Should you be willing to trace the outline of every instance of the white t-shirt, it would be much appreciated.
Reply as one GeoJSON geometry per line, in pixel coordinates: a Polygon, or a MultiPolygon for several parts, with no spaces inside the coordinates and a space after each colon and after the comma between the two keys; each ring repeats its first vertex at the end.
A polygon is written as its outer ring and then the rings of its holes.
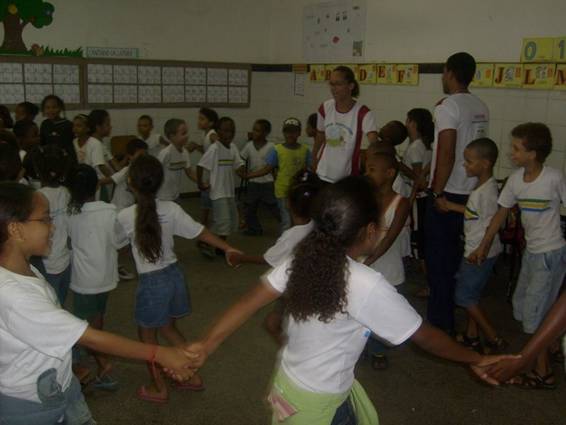
{"type": "Polygon", "coordinates": [[[368,133],[377,131],[374,114],[364,105],[356,102],[350,111],[343,113],[336,111],[334,98],[326,101],[318,108],[317,130],[325,133],[326,142],[318,154],[320,159],[317,168],[317,174],[322,180],[333,183],[351,174],[359,174],[360,163],[360,153],[364,136],[368,133]],[[360,117],[362,123],[358,122],[360,117]]]}
{"type": "Polygon", "coordinates": [[[143,139],[148,146],[148,154],[153,155],[151,156],[157,157],[161,150],[164,149],[164,145],[160,143],[161,135],[156,133],[151,133],[147,139],[143,139]]]}
{"type": "Polygon", "coordinates": [[[69,266],[71,259],[71,254],[67,245],[68,236],[67,221],[67,209],[70,198],[68,190],[64,187],[59,187],[43,187],[39,190],[47,199],[49,203],[50,215],[53,221],[55,228],[52,238],[52,244],[50,252],[48,256],[43,258],[43,263],[48,274],[60,274],[69,266]]]}
{"type": "Polygon", "coordinates": [[[535,181],[527,183],[523,180],[524,168],[515,171],[508,179],[499,197],[498,203],[505,208],[511,208],[517,203],[521,211],[521,221],[524,227],[528,251],[535,254],[547,252],[561,248],[566,244],[562,232],[560,222],[560,203],[566,206],[566,181],[562,172],[553,168],[544,166],[540,174],[535,181]]]}
{"type": "Polygon", "coordinates": [[[265,260],[271,267],[275,267],[282,263],[292,254],[294,249],[300,241],[301,242],[314,228],[314,222],[310,221],[309,223],[302,225],[296,225],[283,232],[274,245],[267,250],[263,256],[265,260]]]}
{"type": "MultiPolygon", "coordinates": [[[[369,266],[374,270],[382,274],[385,279],[391,284],[395,286],[402,284],[405,280],[405,274],[403,260],[404,254],[403,250],[404,234],[404,229],[402,229],[398,236],[386,252],[373,263],[369,266]]],[[[385,237],[394,220],[399,203],[403,197],[398,195],[391,203],[383,215],[380,224],[380,235],[378,243],[385,237]]]]}
{"type": "Polygon", "coordinates": [[[234,171],[245,165],[234,143],[231,143],[229,149],[219,141],[211,145],[210,147],[200,160],[198,166],[210,171],[210,199],[214,200],[222,198],[230,198],[235,196],[235,186],[234,171]]]}
{"type": "Polygon", "coordinates": [[[197,238],[205,227],[196,222],[177,204],[173,202],[156,200],[157,211],[161,227],[162,245],[162,257],[155,263],[151,263],[145,259],[139,250],[135,241],[135,222],[137,214],[137,206],[133,205],[121,211],[118,215],[118,221],[122,230],[126,235],[132,246],[132,250],[138,273],[146,273],[162,269],[176,262],[177,258],[174,251],[174,236],[178,236],[189,239],[197,238]]]}
{"type": "MultiPolygon", "coordinates": [[[[421,139],[417,139],[412,142],[408,146],[403,155],[402,162],[408,167],[412,169],[417,165],[421,165],[422,169],[424,169],[431,162],[432,158],[432,150],[427,149],[425,145],[421,139]]],[[[414,182],[410,179],[403,176],[403,180],[410,186],[412,187],[414,182]]],[[[425,197],[427,193],[423,191],[416,196],[419,197],[425,197]]]]}
{"type": "MultiPolygon", "coordinates": [[[[499,194],[496,180],[492,177],[487,181],[471,193],[466,204],[464,216],[465,250],[464,256],[467,258],[480,244],[491,221],[498,209],[497,201],[499,194]]],[[[502,252],[502,244],[497,234],[489,251],[488,258],[492,258],[502,252]]]]}
{"type": "MultiPolygon", "coordinates": [[[[217,134],[215,130],[211,129],[204,133],[204,135],[202,144],[203,148],[203,155],[207,152],[209,148],[214,142],[211,141],[211,136],[217,134]]],[[[210,172],[207,170],[203,170],[203,174],[202,179],[203,183],[209,183],[210,181],[210,172]]]]}
{"type": "MultiPolygon", "coordinates": [[[[240,154],[243,159],[248,161],[248,169],[250,172],[254,172],[267,167],[266,158],[275,147],[274,143],[268,142],[258,150],[256,148],[252,140],[245,145],[240,154]]],[[[269,183],[274,181],[272,173],[269,173],[263,176],[250,179],[249,181],[255,183],[269,183]]]]}
{"type": "Polygon", "coordinates": [[[72,377],[72,358],[71,349],[84,333],[88,325],[86,321],[81,320],[61,308],[53,288],[47,283],[36,269],[31,267],[37,277],[30,277],[17,274],[0,267],[0,393],[7,396],[36,402],[40,402],[37,393],[37,379],[43,372],[53,368],[57,370],[57,380],[64,392],[69,387],[72,377]]]}
{"type": "MultiPolygon", "coordinates": [[[[354,382],[354,368],[371,332],[394,345],[400,344],[412,336],[421,325],[422,319],[406,300],[380,274],[348,257],[347,296],[346,314],[338,314],[327,324],[314,317],[300,323],[289,317],[287,331],[288,341],[281,353],[281,366],[287,375],[299,386],[309,391],[337,394],[347,391],[354,382]]],[[[267,283],[279,292],[283,293],[287,286],[288,272],[292,259],[288,259],[272,271],[267,277],[267,283]]]]}
{"type": "Polygon", "coordinates": [[[128,176],[129,166],[127,166],[112,175],[111,178],[114,181],[115,185],[113,196],[111,201],[116,207],[118,211],[119,211],[135,203],[135,199],[133,193],[129,190],[128,183],[128,176]]]}
{"type": "Polygon", "coordinates": [[[72,270],[70,287],[74,292],[84,294],[96,294],[106,292],[115,288],[119,280],[117,266],[117,249],[127,245],[127,239],[121,227],[117,223],[116,206],[101,201],[85,202],[80,213],[68,216],[69,235],[72,243],[72,270]]]}
{"type": "Polygon", "coordinates": [[[105,148],[101,141],[93,137],[89,137],[84,145],[80,148],[78,139],[74,139],[73,143],[78,162],[80,164],[85,164],[95,168],[99,179],[105,177],[98,166],[102,165],[106,165],[105,152],[105,148]]]}
{"type": "Polygon", "coordinates": [[[457,130],[457,138],[455,148],[455,160],[452,172],[444,189],[447,192],[457,194],[470,194],[477,183],[477,178],[468,177],[464,168],[464,150],[471,141],[479,138],[488,136],[489,118],[489,112],[487,106],[477,97],[469,93],[456,93],[444,99],[434,110],[435,126],[435,141],[433,145],[433,151],[431,169],[431,188],[435,175],[438,145],[438,136],[441,131],[449,129],[457,130]]]}
{"type": "Polygon", "coordinates": [[[158,193],[158,199],[166,201],[171,201],[175,200],[179,197],[181,184],[183,177],[187,173],[184,171],[191,168],[189,153],[184,147],[180,152],[172,143],[170,145],[162,149],[157,156],[158,160],[162,163],[164,170],[164,181],[158,193]]]}

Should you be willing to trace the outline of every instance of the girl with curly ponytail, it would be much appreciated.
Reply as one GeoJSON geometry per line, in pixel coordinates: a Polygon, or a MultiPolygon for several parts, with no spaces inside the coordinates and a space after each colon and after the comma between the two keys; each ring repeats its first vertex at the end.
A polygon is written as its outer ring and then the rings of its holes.
{"type": "MultiPolygon", "coordinates": [[[[378,425],[377,414],[370,400],[354,376],[354,368],[371,331],[392,344],[399,344],[410,338],[425,350],[449,359],[483,367],[500,358],[486,359],[451,340],[446,334],[427,325],[409,304],[381,274],[354,260],[372,252],[377,241],[379,209],[372,183],[361,177],[348,177],[332,185],[328,185],[320,192],[315,201],[313,218],[315,229],[297,245],[293,256],[271,271],[263,280],[223,314],[201,340],[187,346],[184,350],[199,356],[196,365],[200,367],[222,342],[259,309],[285,294],[287,298],[286,310],[288,314],[287,335],[288,339],[282,350],[269,397],[274,412],[273,423],[284,422],[289,425],[356,423],[363,425],[378,425]],[[354,414],[352,399],[357,407],[354,414]]],[[[485,374],[477,368],[477,373],[485,379],[485,374]]]]}
{"type": "MultiPolygon", "coordinates": [[[[135,158],[129,167],[129,183],[136,199],[136,204],[122,210],[118,215],[118,221],[131,243],[139,281],[136,296],[135,318],[138,325],[138,334],[143,342],[156,344],[158,333],[172,344],[177,345],[184,343],[185,339],[176,326],[176,320],[191,313],[191,301],[186,282],[174,251],[174,236],[198,240],[225,251],[227,261],[237,252],[228,244],[208,231],[205,227],[195,221],[175,202],[157,200],[157,194],[164,180],[164,172],[162,164],[153,156],[142,154],[135,158]]],[[[151,384],[139,388],[137,395],[143,400],[155,402],[165,402],[168,397],[167,387],[160,373],[150,366],[151,384]]],[[[201,377],[195,374],[188,383],[179,385],[188,390],[203,390],[204,386],[201,377]]]]}

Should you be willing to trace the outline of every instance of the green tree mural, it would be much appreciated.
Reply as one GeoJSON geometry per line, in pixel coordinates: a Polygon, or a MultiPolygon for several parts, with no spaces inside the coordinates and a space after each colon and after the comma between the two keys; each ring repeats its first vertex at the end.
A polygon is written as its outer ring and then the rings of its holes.
{"type": "Polygon", "coordinates": [[[54,5],[40,0],[0,0],[0,20],[3,24],[4,30],[4,39],[0,49],[12,52],[22,52],[28,50],[23,40],[22,36],[24,28],[29,24],[37,28],[41,28],[51,24],[53,20],[54,5]]]}

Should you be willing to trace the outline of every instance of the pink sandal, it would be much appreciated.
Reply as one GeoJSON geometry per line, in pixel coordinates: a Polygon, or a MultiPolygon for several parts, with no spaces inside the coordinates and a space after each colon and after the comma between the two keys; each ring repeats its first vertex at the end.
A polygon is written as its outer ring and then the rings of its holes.
{"type": "Polygon", "coordinates": [[[141,400],[158,404],[164,404],[168,402],[168,397],[164,397],[154,396],[148,393],[146,388],[142,385],[137,391],[136,394],[137,398],[141,400]]]}

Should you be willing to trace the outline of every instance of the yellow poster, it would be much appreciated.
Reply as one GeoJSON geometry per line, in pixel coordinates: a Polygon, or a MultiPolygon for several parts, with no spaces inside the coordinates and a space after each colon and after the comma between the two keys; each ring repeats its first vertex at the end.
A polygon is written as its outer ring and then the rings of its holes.
{"type": "Polygon", "coordinates": [[[522,64],[495,64],[494,68],[493,87],[504,88],[518,88],[522,86],[523,66],[522,64]]]}
{"type": "Polygon", "coordinates": [[[395,65],[391,64],[377,64],[377,84],[394,84],[395,80],[395,65]]]}
{"type": "Polygon", "coordinates": [[[557,64],[556,68],[555,77],[555,81],[554,88],[558,90],[566,90],[566,64],[557,64]]]}
{"type": "Polygon", "coordinates": [[[377,84],[376,64],[364,64],[358,66],[358,73],[357,78],[360,84],[377,84]]]}
{"type": "Polygon", "coordinates": [[[470,87],[492,87],[493,83],[494,71],[494,64],[478,63],[476,67],[476,72],[473,80],[470,87]]]}
{"type": "Polygon", "coordinates": [[[553,53],[555,40],[552,38],[524,38],[521,55],[521,62],[545,62],[553,60],[553,53]]]}
{"type": "Polygon", "coordinates": [[[340,66],[344,66],[350,68],[354,73],[354,75],[357,75],[357,65],[353,64],[326,64],[325,67],[325,71],[326,81],[330,80],[330,76],[332,72],[336,67],[340,66]]]}
{"type": "Polygon", "coordinates": [[[528,89],[550,89],[553,87],[555,80],[555,72],[556,64],[525,64],[523,68],[523,82],[522,87],[528,89]]]}
{"type": "Polygon", "coordinates": [[[325,80],[325,65],[315,64],[311,64],[309,68],[310,68],[309,75],[309,81],[314,82],[324,82],[325,80]]]}
{"type": "Polygon", "coordinates": [[[554,52],[553,61],[556,62],[566,62],[566,37],[560,37],[554,39],[554,52]]]}
{"type": "Polygon", "coordinates": [[[419,70],[417,64],[397,64],[395,67],[394,79],[395,77],[394,83],[401,85],[408,85],[415,86],[419,84],[419,70]]]}

